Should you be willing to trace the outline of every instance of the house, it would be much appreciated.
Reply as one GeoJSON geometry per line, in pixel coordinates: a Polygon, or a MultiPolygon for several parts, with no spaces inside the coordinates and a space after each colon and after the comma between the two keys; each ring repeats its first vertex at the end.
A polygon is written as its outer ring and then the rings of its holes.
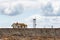
{"type": "Polygon", "coordinates": [[[21,23],[15,22],[17,23],[13,23],[11,26],[14,28],[27,28],[27,24],[21,23]]]}

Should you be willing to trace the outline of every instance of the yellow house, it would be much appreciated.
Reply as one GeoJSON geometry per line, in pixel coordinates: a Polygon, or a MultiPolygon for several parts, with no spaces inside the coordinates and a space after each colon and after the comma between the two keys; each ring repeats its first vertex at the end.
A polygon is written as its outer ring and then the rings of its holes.
{"type": "Polygon", "coordinates": [[[16,22],[18,23],[13,23],[11,26],[14,28],[27,28],[27,24],[21,23],[20,23],[16,22]]]}

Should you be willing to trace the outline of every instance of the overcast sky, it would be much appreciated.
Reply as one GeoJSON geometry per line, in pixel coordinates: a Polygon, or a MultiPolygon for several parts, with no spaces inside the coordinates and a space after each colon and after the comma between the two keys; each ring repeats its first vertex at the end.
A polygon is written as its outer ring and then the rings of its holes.
{"type": "Polygon", "coordinates": [[[33,28],[33,18],[36,18],[37,19],[36,24],[37,22],[37,26],[36,27],[38,28],[42,28],[46,27],[47,28],[51,28],[52,24],[54,27],[55,28],[60,28],[60,0],[0,0],[0,28],[11,28],[11,24],[15,22],[27,23],[25,24],[27,24],[29,28],[33,28]]]}

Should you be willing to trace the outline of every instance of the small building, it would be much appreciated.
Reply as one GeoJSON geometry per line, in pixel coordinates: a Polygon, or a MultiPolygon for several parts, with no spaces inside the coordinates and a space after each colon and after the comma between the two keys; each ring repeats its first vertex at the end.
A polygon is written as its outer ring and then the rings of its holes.
{"type": "Polygon", "coordinates": [[[11,26],[14,28],[27,28],[27,24],[21,23],[20,23],[16,22],[18,23],[13,23],[11,26]]]}

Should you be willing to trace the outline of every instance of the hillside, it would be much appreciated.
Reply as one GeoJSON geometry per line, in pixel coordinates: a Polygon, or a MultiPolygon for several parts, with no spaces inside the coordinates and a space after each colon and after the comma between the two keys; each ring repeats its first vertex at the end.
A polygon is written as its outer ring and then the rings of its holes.
{"type": "Polygon", "coordinates": [[[21,28],[17,29],[19,28],[0,28],[0,39],[5,40],[52,40],[57,39],[55,40],[60,40],[60,28],[53,28],[55,29],[49,28],[25,28],[19,29],[21,28]]]}

